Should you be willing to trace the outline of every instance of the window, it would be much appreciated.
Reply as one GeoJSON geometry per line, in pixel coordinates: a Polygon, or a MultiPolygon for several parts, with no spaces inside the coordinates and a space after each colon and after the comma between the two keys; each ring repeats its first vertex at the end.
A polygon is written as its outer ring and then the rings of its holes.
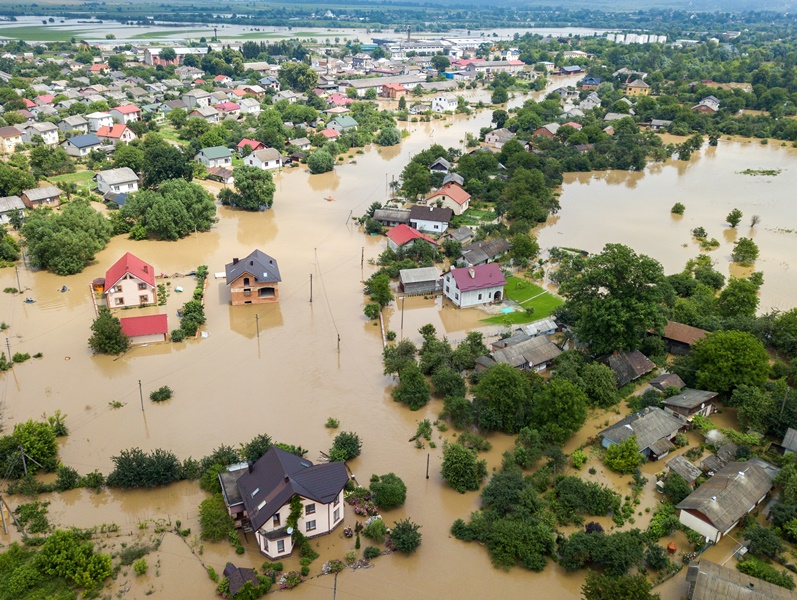
{"type": "Polygon", "coordinates": [[[448,285],[446,285],[445,289],[446,293],[450,293],[450,289],[448,285]]]}
{"type": "Polygon", "coordinates": [[[273,526],[275,527],[279,527],[281,523],[280,519],[280,515],[281,514],[277,513],[273,516],[273,526]]]}
{"type": "Polygon", "coordinates": [[[479,293],[478,296],[478,300],[482,300],[482,293],[479,293]]]}
{"type": "Polygon", "coordinates": [[[314,514],[316,511],[315,504],[314,503],[306,505],[305,510],[305,514],[307,515],[314,514]]]}
{"type": "Polygon", "coordinates": [[[333,521],[337,522],[340,518],[340,509],[335,509],[334,513],[333,514],[333,521]]]}
{"type": "Polygon", "coordinates": [[[247,297],[251,296],[251,289],[245,289],[244,292],[244,296],[247,297]]]}
{"type": "Polygon", "coordinates": [[[149,297],[146,295],[140,295],[139,300],[140,300],[140,304],[147,304],[149,301],[149,297]]]}
{"type": "Polygon", "coordinates": [[[147,284],[145,283],[139,283],[138,285],[138,289],[141,290],[146,290],[147,286],[147,284]]]}
{"type": "Polygon", "coordinates": [[[333,503],[333,506],[338,506],[340,502],[339,497],[340,496],[336,497],[333,503]]]}
{"type": "Polygon", "coordinates": [[[263,545],[263,549],[264,551],[268,551],[268,540],[264,538],[263,540],[262,538],[263,545]]]}
{"type": "Polygon", "coordinates": [[[459,300],[459,293],[455,293],[455,299],[458,300],[459,300]]]}
{"type": "Polygon", "coordinates": [[[243,281],[244,286],[249,286],[250,284],[250,279],[247,277],[245,277],[243,281]]]}
{"type": "Polygon", "coordinates": [[[314,520],[310,520],[312,521],[307,521],[306,526],[306,531],[314,531],[316,528],[316,521],[314,520]]]}
{"type": "Polygon", "coordinates": [[[285,548],[285,544],[284,540],[278,540],[277,543],[277,552],[280,553],[284,552],[285,548]]]}
{"type": "Polygon", "coordinates": [[[124,298],[116,298],[115,300],[115,304],[118,305],[123,305],[124,303],[124,298]]]}

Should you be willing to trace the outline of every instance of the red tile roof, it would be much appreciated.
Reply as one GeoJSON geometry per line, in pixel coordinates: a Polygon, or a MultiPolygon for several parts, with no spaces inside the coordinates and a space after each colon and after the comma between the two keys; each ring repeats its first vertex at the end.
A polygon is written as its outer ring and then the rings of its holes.
{"type": "Polygon", "coordinates": [[[401,246],[416,239],[422,239],[432,244],[437,245],[435,241],[416,230],[404,224],[400,224],[392,229],[387,233],[387,237],[397,245],[401,246]]]}
{"type": "Polygon", "coordinates": [[[132,104],[125,104],[127,105],[122,105],[115,107],[112,109],[122,114],[132,114],[140,112],[140,109],[136,105],[132,104]]]}
{"type": "Polygon", "coordinates": [[[96,133],[97,137],[100,137],[116,139],[121,139],[124,132],[128,127],[123,124],[116,124],[111,127],[105,126],[100,127],[96,133]]]}
{"type": "Polygon", "coordinates": [[[239,97],[244,97],[247,93],[247,91],[243,89],[238,88],[234,90],[233,89],[231,93],[239,97]]]}
{"type": "Polygon", "coordinates": [[[168,333],[167,314],[158,314],[156,315],[138,316],[132,317],[120,318],[120,323],[124,334],[129,337],[133,337],[168,333]]]}
{"type": "Polygon", "coordinates": [[[672,321],[668,321],[664,328],[664,338],[687,344],[691,346],[698,341],[706,337],[707,331],[681,323],[672,321]]]}
{"type": "Polygon", "coordinates": [[[139,258],[128,252],[121,257],[106,273],[105,280],[105,292],[107,293],[125,274],[129,273],[143,281],[151,286],[155,287],[155,277],[153,267],[139,258]]]}
{"type": "Polygon", "coordinates": [[[28,108],[32,108],[36,106],[35,102],[31,101],[30,99],[24,98],[23,97],[23,101],[27,109],[28,108]]]}
{"type": "Polygon", "coordinates": [[[214,79],[213,81],[218,82],[224,81],[225,80],[230,79],[229,76],[223,75],[217,75],[214,79]]]}
{"type": "Polygon", "coordinates": [[[252,139],[244,138],[237,144],[236,148],[242,148],[246,146],[250,146],[253,151],[261,148],[265,148],[265,145],[261,142],[252,139]]]}
{"type": "Polygon", "coordinates": [[[333,138],[340,137],[340,133],[332,129],[324,129],[319,132],[320,134],[329,139],[333,138]]]}
{"type": "Polygon", "coordinates": [[[506,285],[506,280],[501,270],[500,266],[496,263],[489,263],[471,267],[452,269],[451,273],[460,291],[464,292],[482,289],[497,286],[506,285]]]}
{"type": "Polygon", "coordinates": [[[236,103],[227,101],[215,105],[215,108],[221,111],[229,112],[233,111],[240,110],[240,105],[236,103]]]}
{"type": "Polygon", "coordinates": [[[427,201],[433,200],[439,196],[444,195],[448,196],[455,202],[460,205],[463,205],[470,199],[471,195],[464,190],[460,185],[454,182],[449,182],[435,192],[427,197],[427,201]]]}
{"type": "Polygon", "coordinates": [[[36,99],[40,102],[44,104],[49,104],[53,102],[54,98],[55,97],[51,94],[44,94],[36,97],[36,99]]]}

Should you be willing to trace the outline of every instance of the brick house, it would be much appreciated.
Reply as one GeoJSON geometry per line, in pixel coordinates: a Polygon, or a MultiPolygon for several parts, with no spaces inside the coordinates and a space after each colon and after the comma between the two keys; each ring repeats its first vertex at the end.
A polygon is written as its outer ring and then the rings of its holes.
{"type": "Polygon", "coordinates": [[[226,282],[230,289],[231,295],[231,304],[235,306],[247,304],[263,304],[279,302],[279,285],[281,278],[277,262],[275,259],[259,250],[255,250],[248,256],[241,260],[234,258],[232,262],[225,266],[226,282]]]}

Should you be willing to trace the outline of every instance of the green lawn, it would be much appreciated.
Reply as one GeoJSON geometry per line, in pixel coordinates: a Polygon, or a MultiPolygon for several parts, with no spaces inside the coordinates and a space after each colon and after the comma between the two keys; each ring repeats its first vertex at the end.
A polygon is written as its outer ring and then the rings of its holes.
{"type": "Polygon", "coordinates": [[[62,175],[53,176],[48,178],[55,185],[66,183],[76,183],[79,188],[90,188],[94,187],[94,183],[93,178],[95,174],[93,171],[84,170],[62,175]]]}
{"type": "Polygon", "coordinates": [[[484,322],[499,325],[518,325],[542,319],[552,314],[556,308],[562,304],[563,300],[531,282],[517,277],[508,277],[505,289],[505,297],[516,302],[526,308],[534,308],[534,313],[528,314],[524,311],[496,315],[482,320],[484,322]]]}
{"type": "Polygon", "coordinates": [[[78,39],[86,33],[85,31],[71,28],[65,29],[59,29],[53,26],[24,26],[0,27],[0,37],[4,37],[28,41],[69,41],[74,37],[78,39]]]}
{"type": "Polygon", "coordinates": [[[188,143],[184,140],[180,139],[177,132],[173,127],[169,126],[161,126],[157,133],[166,140],[174,142],[180,145],[184,145],[188,143]]]}

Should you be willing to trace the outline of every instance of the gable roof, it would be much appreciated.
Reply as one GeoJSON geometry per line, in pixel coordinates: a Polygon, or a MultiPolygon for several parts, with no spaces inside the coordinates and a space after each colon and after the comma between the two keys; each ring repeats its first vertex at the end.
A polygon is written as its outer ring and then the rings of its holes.
{"type": "Polygon", "coordinates": [[[27,197],[29,201],[39,201],[60,196],[61,190],[55,186],[51,185],[25,190],[21,193],[27,197]]]}
{"type": "Polygon", "coordinates": [[[645,82],[641,79],[637,79],[632,82],[626,84],[626,87],[637,88],[650,88],[650,85],[645,82]]]}
{"type": "Polygon", "coordinates": [[[99,128],[96,134],[99,137],[103,137],[115,139],[117,138],[121,139],[121,138],[124,133],[128,129],[127,125],[121,124],[116,124],[111,127],[103,126],[99,128]]]}
{"type": "Polygon", "coordinates": [[[110,185],[130,182],[134,181],[138,182],[138,177],[133,170],[128,167],[121,167],[123,168],[118,168],[102,171],[96,176],[101,178],[110,185]]]}
{"type": "Polygon", "coordinates": [[[153,287],[155,286],[155,277],[153,267],[128,251],[115,263],[106,271],[104,292],[107,293],[127,272],[153,287]]]}
{"type": "Polygon", "coordinates": [[[681,323],[673,321],[668,321],[664,328],[663,338],[690,345],[694,345],[698,341],[706,337],[707,331],[681,323]]]}
{"type": "Polygon", "coordinates": [[[782,444],[783,448],[793,451],[797,451],[797,430],[792,428],[788,428],[783,440],[782,444]]]}
{"type": "Polygon", "coordinates": [[[69,138],[65,141],[71,144],[80,149],[102,144],[100,139],[96,135],[92,134],[86,134],[69,138]]]}
{"type": "Polygon", "coordinates": [[[715,392],[700,390],[689,388],[684,388],[679,395],[662,400],[662,403],[666,406],[691,409],[697,407],[703,403],[709,402],[719,395],[715,392]]]}
{"type": "Polygon", "coordinates": [[[425,267],[406,269],[401,269],[399,272],[399,278],[402,284],[436,281],[440,279],[441,275],[436,267],[432,266],[433,267],[425,267]]]}
{"type": "Polygon", "coordinates": [[[112,108],[111,111],[115,111],[121,114],[132,114],[140,112],[140,109],[136,105],[132,104],[125,104],[127,105],[122,105],[112,108]]]}
{"type": "Polygon", "coordinates": [[[221,146],[202,148],[199,153],[208,159],[212,159],[227,158],[231,157],[231,152],[228,148],[221,146]]]}
{"type": "Polygon", "coordinates": [[[464,205],[472,196],[467,192],[458,184],[454,182],[449,182],[427,197],[427,201],[432,200],[437,197],[443,195],[447,196],[460,205],[464,205]]]}
{"type": "Polygon", "coordinates": [[[256,571],[250,568],[241,568],[235,567],[232,563],[228,563],[225,567],[222,575],[228,579],[229,587],[229,593],[230,597],[234,597],[238,593],[245,583],[249,582],[256,587],[260,585],[256,571]]]}
{"type": "Polygon", "coordinates": [[[449,208],[440,208],[432,206],[413,205],[410,210],[409,220],[438,222],[443,223],[449,223],[453,217],[453,210],[449,208]]]}
{"type": "Polygon", "coordinates": [[[273,446],[238,479],[238,485],[252,528],[258,530],[283,506],[296,494],[308,499],[325,504],[331,503],[349,480],[344,462],[333,462],[317,465],[306,459],[295,455],[273,446]]]}
{"type": "Polygon", "coordinates": [[[684,388],[686,384],[683,381],[677,374],[671,373],[664,373],[650,380],[649,383],[653,388],[663,391],[670,387],[677,387],[679,390],[684,388]]]}
{"type": "Polygon", "coordinates": [[[357,127],[358,125],[357,121],[352,117],[348,115],[341,115],[334,118],[329,124],[335,123],[344,128],[357,127]]]}
{"type": "Polygon", "coordinates": [[[678,455],[664,463],[667,468],[683,477],[691,485],[696,479],[702,475],[702,471],[691,463],[682,455],[678,455]]]}
{"type": "Polygon", "coordinates": [[[0,138],[8,139],[11,138],[19,137],[23,134],[15,127],[11,126],[0,127],[0,138]]]}
{"type": "Polygon", "coordinates": [[[263,143],[256,140],[251,139],[247,138],[243,138],[236,146],[238,148],[244,148],[246,145],[253,149],[257,149],[265,146],[263,143]]]}
{"type": "Polygon", "coordinates": [[[730,462],[721,469],[676,506],[679,509],[693,510],[702,514],[719,531],[725,532],[754,507],[758,501],[773,488],[772,480],[764,469],[752,462],[730,462]]]}
{"type": "Polygon", "coordinates": [[[614,373],[619,388],[634,380],[651,371],[655,368],[655,364],[637,349],[629,352],[618,352],[608,357],[608,365],[614,373]]]}
{"type": "Polygon", "coordinates": [[[262,162],[267,162],[280,159],[281,155],[279,151],[273,148],[266,148],[254,151],[250,154],[252,155],[262,162]]]}
{"type": "Polygon", "coordinates": [[[687,570],[686,580],[689,584],[689,592],[688,597],[693,600],[795,600],[795,593],[784,588],[757,578],[746,575],[737,570],[721,566],[702,558],[698,563],[691,563],[687,570]]]}
{"type": "Polygon", "coordinates": [[[402,223],[394,227],[387,233],[387,237],[394,243],[399,246],[401,246],[409,242],[417,239],[421,239],[434,245],[438,245],[435,241],[416,230],[411,228],[407,225],[402,223]]]}
{"type": "Polygon", "coordinates": [[[519,342],[493,351],[491,355],[494,360],[498,363],[505,363],[515,367],[519,367],[525,364],[532,366],[540,365],[554,359],[561,354],[561,350],[545,336],[537,336],[519,342]]]}
{"type": "Polygon", "coordinates": [[[686,421],[680,419],[657,407],[648,407],[628,416],[600,432],[601,436],[618,445],[631,436],[636,436],[637,443],[641,451],[643,451],[662,439],[670,436],[686,425],[686,421]]]}
{"type": "Polygon", "coordinates": [[[123,333],[128,337],[132,337],[168,333],[167,314],[150,315],[120,318],[120,322],[123,333]]]}
{"type": "Polygon", "coordinates": [[[499,265],[495,263],[489,263],[465,268],[452,268],[450,272],[456,283],[460,291],[464,292],[482,289],[490,287],[501,286],[506,285],[506,280],[499,265]]]}
{"type": "Polygon", "coordinates": [[[19,210],[21,211],[25,209],[24,203],[20,197],[16,195],[9,196],[0,198],[0,214],[3,214],[13,210],[19,210]]]}
{"type": "Polygon", "coordinates": [[[256,282],[280,282],[281,278],[277,262],[274,258],[266,254],[259,250],[254,250],[252,253],[242,260],[235,259],[230,263],[225,266],[227,286],[232,283],[245,273],[247,273],[254,277],[256,282]]]}

